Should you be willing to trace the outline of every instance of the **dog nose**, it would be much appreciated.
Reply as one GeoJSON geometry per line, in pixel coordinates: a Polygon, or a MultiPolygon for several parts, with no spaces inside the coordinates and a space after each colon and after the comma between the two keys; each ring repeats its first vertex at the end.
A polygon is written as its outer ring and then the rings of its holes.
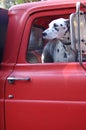
{"type": "Polygon", "coordinates": [[[48,34],[45,32],[43,32],[42,35],[45,36],[48,34]]]}

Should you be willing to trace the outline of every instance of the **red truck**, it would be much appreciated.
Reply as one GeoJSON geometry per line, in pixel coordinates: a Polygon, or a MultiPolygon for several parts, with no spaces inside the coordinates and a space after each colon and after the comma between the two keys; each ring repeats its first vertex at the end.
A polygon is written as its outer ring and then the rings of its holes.
{"type": "MultiPolygon", "coordinates": [[[[81,8],[85,13],[85,0],[84,4],[78,3],[76,8],[77,0],[71,0],[57,1],[45,1],[28,3],[12,7],[8,10],[0,9],[0,130],[86,130],[86,62],[82,60],[82,57],[80,47],[78,51],[79,57],[79,62],[63,63],[41,63],[41,55],[43,48],[46,43],[42,38],[42,34],[43,30],[47,28],[49,23],[53,20],[59,18],[69,18],[71,14],[79,12],[81,8]]],[[[74,28],[71,28],[72,32],[71,31],[72,42],[74,42],[73,36],[74,32],[74,28]]],[[[79,32],[78,36],[79,40],[80,32],[80,26],[78,26],[78,32],[79,32]]],[[[80,25],[79,17],[78,15],[77,25],[80,25]]],[[[80,44],[80,41],[77,42],[80,44]]],[[[74,19],[74,17],[71,18],[74,19]]]]}

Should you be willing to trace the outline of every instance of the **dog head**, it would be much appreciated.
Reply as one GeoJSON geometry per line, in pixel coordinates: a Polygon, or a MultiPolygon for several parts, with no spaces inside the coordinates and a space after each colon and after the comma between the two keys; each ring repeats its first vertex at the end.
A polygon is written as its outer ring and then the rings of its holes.
{"type": "Polygon", "coordinates": [[[43,38],[46,39],[51,40],[57,38],[55,39],[61,40],[67,42],[68,41],[69,43],[70,39],[70,33],[69,29],[70,31],[69,27],[70,29],[69,25],[70,27],[69,23],[69,19],[68,19],[61,18],[54,20],[49,24],[49,28],[43,31],[43,38]]]}

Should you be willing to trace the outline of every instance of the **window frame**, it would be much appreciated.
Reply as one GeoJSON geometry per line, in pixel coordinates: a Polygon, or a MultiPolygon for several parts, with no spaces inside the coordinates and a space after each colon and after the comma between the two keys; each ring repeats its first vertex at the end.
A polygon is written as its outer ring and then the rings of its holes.
{"type": "MultiPolygon", "coordinates": [[[[42,12],[37,12],[29,16],[27,20],[25,28],[23,37],[22,38],[21,46],[20,49],[21,47],[18,59],[18,63],[23,63],[30,64],[32,63],[27,62],[26,57],[27,50],[28,46],[28,39],[30,38],[30,34],[32,26],[34,20],[40,17],[45,17],[46,15],[46,17],[51,16],[55,15],[53,16],[58,16],[59,19],[62,14],[63,17],[65,13],[65,17],[67,15],[69,15],[75,11],[75,9],[73,8],[70,10],[66,8],[65,10],[64,9],[58,9],[56,10],[57,9],[53,10],[43,11],[44,12],[40,11],[42,12]],[[63,10],[65,11],[63,12],[63,10]]],[[[35,63],[38,64],[43,64],[41,63],[35,63]]],[[[46,63],[49,64],[51,63],[46,63]]],[[[65,63],[60,63],[63,64],[65,63]]],[[[35,64],[34,62],[33,64],[35,64]]]]}

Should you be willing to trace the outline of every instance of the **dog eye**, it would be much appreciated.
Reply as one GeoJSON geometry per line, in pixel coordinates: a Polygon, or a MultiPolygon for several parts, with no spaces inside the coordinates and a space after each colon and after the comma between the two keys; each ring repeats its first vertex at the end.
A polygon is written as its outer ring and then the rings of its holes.
{"type": "Polygon", "coordinates": [[[59,26],[55,23],[54,22],[54,27],[58,27],[59,26]]]}
{"type": "Polygon", "coordinates": [[[59,31],[59,29],[55,27],[53,28],[57,31],[59,31]]]}

